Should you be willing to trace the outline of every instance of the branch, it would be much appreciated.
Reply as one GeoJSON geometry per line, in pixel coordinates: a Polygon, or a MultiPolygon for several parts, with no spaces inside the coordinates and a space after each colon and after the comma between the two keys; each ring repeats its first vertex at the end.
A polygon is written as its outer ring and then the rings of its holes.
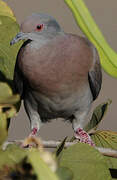
{"type": "Polygon", "coordinates": [[[117,150],[116,150],[109,148],[95,147],[99,152],[105,156],[116,158],[117,158],[117,150]]]}
{"type": "MultiPolygon", "coordinates": [[[[38,138],[32,137],[28,138],[25,139],[27,140],[22,140],[6,141],[3,145],[3,149],[4,151],[9,144],[14,144],[24,147],[21,145],[25,145],[26,148],[26,144],[32,143],[39,147],[40,147],[41,144],[41,148],[43,146],[45,148],[57,148],[61,143],[61,141],[55,141],[49,140],[51,141],[44,141],[43,139],[43,141],[38,138]]],[[[105,156],[117,158],[117,150],[112,149],[108,148],[99,147],[95,147],[99,152],[105,156]]],[[[66,148],[75,144],[79,142],[77,141],[73,142],[65,142],[64,147],[66,148]]]]}
{"type": "MultiPolygon", "coordinates": [[[[117,158],[117,150],[114,150],[109,148],[95,147],[100,153],[106,156],[113,157],[117,158]]],[[[44,147],[47,148],[57,148],[61,143],[61,141],[42,141],[44,147]]],[[[64,146],[65,148],[66,146],[66,148],[75,144],[79,142],[66,142],[64,146]]]]}

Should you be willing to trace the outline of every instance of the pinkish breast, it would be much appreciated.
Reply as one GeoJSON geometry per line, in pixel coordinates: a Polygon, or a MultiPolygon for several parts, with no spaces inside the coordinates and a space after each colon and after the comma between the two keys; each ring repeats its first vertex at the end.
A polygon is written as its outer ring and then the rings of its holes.
{"type": "Polygon", "coordinates": [[[21,50],[19,58],[19,65],[24,75],[28,80],[30,84],[30,86],[39,90],[46,93],[55,93],[64,91],[69,89],[69,91],[78,89],[81,84],[85,83],[88,79],[88,72],[91,67],[92,63],[92,52],[86,40],[75,35],[66,34],[65,36],[60,36],[55,38],[47,44],[43,46],[40,48],[33,48],[33,44],[35,45],[33,41],[31,43],[31,47],[29,43],[25,48],[21,50]]]}

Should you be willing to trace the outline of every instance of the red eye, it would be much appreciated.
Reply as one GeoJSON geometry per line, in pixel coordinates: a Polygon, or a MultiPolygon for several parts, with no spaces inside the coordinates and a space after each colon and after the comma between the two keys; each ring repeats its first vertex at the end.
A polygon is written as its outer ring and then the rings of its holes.
{"type": "Polygon", "coordinates": [[[43,24],[38,24],[36,28],[38,31],[42,30],[43,28],[43,24]]]}

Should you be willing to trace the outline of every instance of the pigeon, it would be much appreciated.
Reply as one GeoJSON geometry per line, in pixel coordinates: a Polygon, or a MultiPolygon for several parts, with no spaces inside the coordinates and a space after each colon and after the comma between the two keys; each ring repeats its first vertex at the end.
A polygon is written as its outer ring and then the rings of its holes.
{"type": "Polygon", "coordinates": [[[14,84],[17,94],[18,92],[23,100],[25,109],[30,121],[31,129],[30,136],[35,136],[40,129],[43,124],[50,121],[50,120],[62,118],[72,123],[72,125],[75,135],[75,137],[79,138],[80,142],[86,143],[94,147],[94,143],[88,133],[83,130],[84,126],[88,121],[87,117],[93,102],[98,96],[101,88],[102,80],[102,75],[99,56],[97,51],[93,44],[85,37],[83,37],[70,33],[66,33],[61,27],[57,21],[51,16],[47,14],[41,13],[33,13],[32,15],[26,18],[23,22],[20,27],[20,32],[14,37],[10,43],[12,45],[16,43],[20,40],[25,40],[19,51],[17,55],[16,63],[14,73],[14,84]]]}

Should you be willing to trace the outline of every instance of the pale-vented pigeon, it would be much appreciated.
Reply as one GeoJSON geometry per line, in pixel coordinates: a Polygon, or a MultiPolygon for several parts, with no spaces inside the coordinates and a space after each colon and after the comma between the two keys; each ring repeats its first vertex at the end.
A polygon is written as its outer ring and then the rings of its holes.
{"type": "Polygon", "coordinates": [[[35,135],[39,130],[42,124],[52,119],[59,118],[63,118],[72,122],[73,128],[75,132],[76,137],[79,137],[81,142],[87,143],[93,146],[94,145],[91,139],[87,133],[83,129],[89,111],[92,103],[97,97],[99,93],[101,87],[102,77],[101,70],[98,53],[96,49],[88,39],[73,34],[65,33],[60,26],[56,20],[52,17],[48,15],[40,13],[36,13],[26,19],[21,25],[21,30],[11,42],[11,45],[17,42],[17,41],[25,39],[26,40],[23,44],[18,53],[16,63],[14,75],[14,80],[16,89],[24,100],[24,106],[30,120],[31,126],[31,135],[35,135]]]}

